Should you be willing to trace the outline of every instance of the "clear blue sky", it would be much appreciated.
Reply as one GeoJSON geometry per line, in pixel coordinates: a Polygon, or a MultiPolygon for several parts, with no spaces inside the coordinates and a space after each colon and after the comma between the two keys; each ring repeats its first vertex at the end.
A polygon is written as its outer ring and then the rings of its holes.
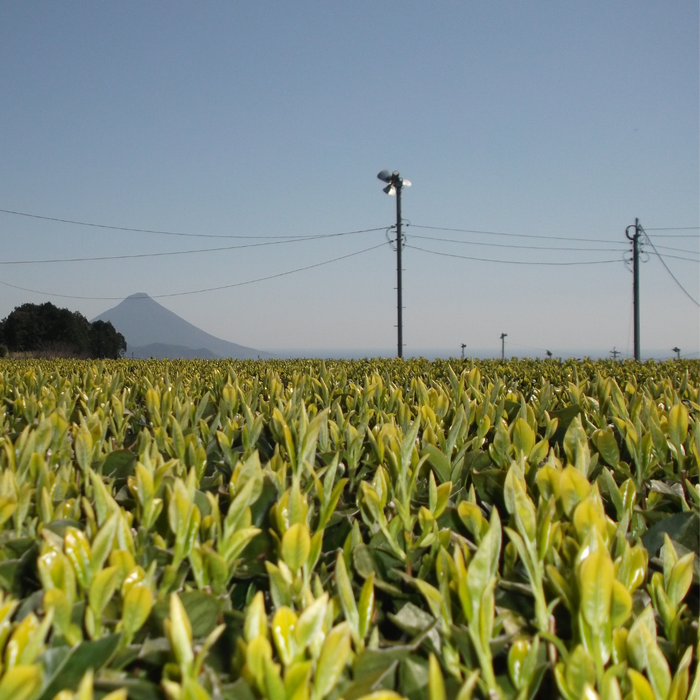
{"type": "MultiPolygon", "coordinates": [[[[314,236],[390,226],[395,218],[394,201],[383,194],[376,172],[397,169],[414,184],[402,197],[408,246],[404,252],[404,337],[407,355],[415,348],[500,349],[500,333],[508,332],[508,354],[522,355],[596,348],[632,353],[631,312],[632,276],[622,263],[626,229],[638,216],[644,228],[699,226],[699,22],[697,1],[485,2],[299,2],[18,2],[0,5],[0,209],[115,226],[251,239],[190,238],[92,228],[0,213],[0,262],[167,252],[267,242],[266,236],[314,236]],[[600,265],[562,266],[512,265],[433,255],[415,247],[456,255],[526,262],[619,261],[600,265]],[[418,225],[571,239],[521,238],[424,229],[418,225]]],[[[212,334],[255,348],[393,348],[396,341],[395,253],[387,246],[289,276],[213,292],[158,298],[162,304],[212,334]]],[[[39,294],[0,285],[0,319],[21,303],[50,301],[93,317],[135,292],[164,295],[240,283],[323,262],[380,245],[387,234],[382,230],[332,238],[181,256],[26,265],[0,265],[0,282],[43,292],[39,294]]],[[[641,269],[642,354],[669,355],[674,345],[697,357],[700,331],[698,310],[653,254],[641,269]]],[[[700,298],[698,229],[648,232],[671,271],[696,302],[700,298]]]]}

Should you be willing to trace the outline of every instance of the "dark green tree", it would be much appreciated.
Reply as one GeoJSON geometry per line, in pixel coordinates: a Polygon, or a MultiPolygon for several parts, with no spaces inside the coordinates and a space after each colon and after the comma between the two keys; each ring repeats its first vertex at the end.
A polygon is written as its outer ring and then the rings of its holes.
{"type": "Polygon", "coordinates": [[[90,335],[90,353],[93,358],[105,358],[116,359],[122,356],[126,352],[127,346],[126,340],[122,334],[117,332],[111,322],[106,322],[101,320],[97,320],[91,324],[90,335]]]}
{"type": "Polygon", "coordinates": [[[111,323],[98,321],[96,329],[81,313],[58,307],[49,302],[39,305],[28,303],[15,308],[0,324],[0,343],[4,344],[12,352],[47,351],[82,356],[105,357],[117,357],[127,349],[124,337],[115,330],[111,323]]]}

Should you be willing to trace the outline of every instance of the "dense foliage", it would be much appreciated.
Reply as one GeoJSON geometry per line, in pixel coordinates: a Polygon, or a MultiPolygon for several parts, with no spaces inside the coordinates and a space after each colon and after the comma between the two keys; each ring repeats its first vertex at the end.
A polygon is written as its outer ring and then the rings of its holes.
{"type": "Polygon", "coordinates": [[[86,699],[254,700],[517,698],[680,700],[700,695],[697,667],[700,515],[700,363],[393,361],[330,362],[310,361],[0,361],[0,698],[19,700],[86,699]]]}
{"type": "Polygon", "coordinates": [[[59,355],[63,354],[101,359],[117,359],[126,352],[127,346],[124,336],[116,331],[111,322],[97,321],[91,323],[80,313],[57,307],[49,302],[39,305],[27,303],[15,308],[7,317],[0,322],[0,342],[11,352],[29,352],[42,351],[59,355]]]}

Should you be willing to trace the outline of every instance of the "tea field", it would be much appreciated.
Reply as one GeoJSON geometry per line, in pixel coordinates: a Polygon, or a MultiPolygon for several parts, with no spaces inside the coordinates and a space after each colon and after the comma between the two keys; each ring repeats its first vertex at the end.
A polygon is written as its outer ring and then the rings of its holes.
{"type": "Polygon", "coordinates": [[[0,698],[16,700],[373,700],[518,699],[680,700],[700,697],[698,629],[700,578],[700,363],[692,360],[662,363],[521,361],[144,361],[0,360],[0,698]]]}

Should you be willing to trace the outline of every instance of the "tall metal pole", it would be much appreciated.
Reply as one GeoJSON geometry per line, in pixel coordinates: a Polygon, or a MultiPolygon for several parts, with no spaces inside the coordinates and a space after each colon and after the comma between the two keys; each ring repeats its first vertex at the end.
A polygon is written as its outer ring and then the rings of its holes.
{"type": "Polygon", "coordinates": [[[634,327],[634,356],[635,360],[640,361],[640,314],[639,291],[639,241],[641,230],[638,217],[636,218],[634,226],[628,226],[626,230],[626,237],[633,243],[633,305],[634,327]],[[628,231],[634,227],[634,235],[630,236],[628,231]]]}
{"type": "Polygon", "coordinates": [[[403,243],[402,236],[401,199],[402,191],[404,186],[410,186],[411,182],[402,178],[397,170],[392,173],[387,170],[383,170],[378,173],[377,177],[388,185],[382,189],[387,195],[396,195],[396,240],[397,268],[397,357],[402,359],[403,355],[402,288],[402,247],[403,243]]]}
{"type": "Polygon", "coordinates": [[[502,360],[506,359],[505,358],[505,337],[507,337],[507,333],[502,333],[500,337],[501,337],[502,345],[502,360]]]}
{"type": "Polygon", "coordinates": [[[397,274],[397,319],[398,339],[397,356],[402,359],[403,355],[402,322],[402,243],[401,220],[401,196],[403,183],[401,179],[397,177],[396,188],[396,214],[397,218],[396,227],[397,274]]]}

